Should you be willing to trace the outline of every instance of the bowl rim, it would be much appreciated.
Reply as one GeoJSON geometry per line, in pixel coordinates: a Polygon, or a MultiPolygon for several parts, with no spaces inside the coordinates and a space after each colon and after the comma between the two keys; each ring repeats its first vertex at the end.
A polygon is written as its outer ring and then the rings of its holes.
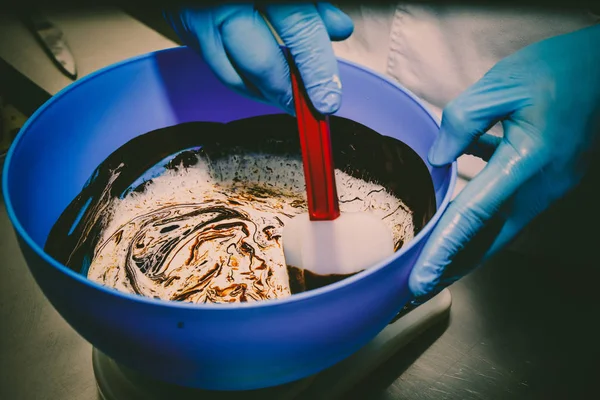
{"type": "MultiPolygon", "coordinates": [[[[249,308],[254,309],[283,306],[287,304],[305,301],[350,285],[388,266],[408,252],[428,235],[439,220],[450,202],[454,191],[458,173],[456,160],[450,166],[450,180],[448,189],[440,205],[432,217],[415,237],[405,246],[390,256],[369,268],[348,278],[326,286],[306,292],[292,295],[284,298],[242,303],[204,303],[200,304],[196,303],[180,302],[151,298],[135,294],[126,293],[97,283],[72,270],[49,255],[34,241],[24,228],[17,217],[13,206],[8,183],[8,177],[10,173],[12,157],[21,140],[29,131],[29,127],[47,110],[58,100],[81,85],[115,69],[134,63],[153,58],[158,54],[171,52],[184,51],[188,46],[178,46],[134,56],[101,68],[72,83],[59,91],[35,111],[27,120],[13,141],[6,156],[2,173],[2,190],[7,213],[15,231],[33,251],[47,263],[73,279],[91,288],[122,299],[155,306],[182,309],[187,309],[211,311],[229,311],[249,308]]],[[[424,102],[408,89],[388,77],[360,64],[336,56],[340,63],[371,75],[405,94],[428,115],[434,124],[439,128],[440,122],[437,116],[425,106],[424,102]]]]}

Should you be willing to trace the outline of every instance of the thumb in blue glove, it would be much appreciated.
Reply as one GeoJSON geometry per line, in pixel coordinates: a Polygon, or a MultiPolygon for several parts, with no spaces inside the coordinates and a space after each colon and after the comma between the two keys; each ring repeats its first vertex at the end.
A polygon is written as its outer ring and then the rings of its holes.
{"type": "Polygon", "coordinates": [[[189,7],[164,13],[167,20],[184,43],[198,52],[216,75],[223,83],[238,92],[258,100],[279,106],[289,113],[294,114],[293,99],[287,60],[259,12],[264,14],[282,39],[295,61],[310,99],[317,110],[325,114],[331,114],[338,110],[341,104],[341,89],[337,61],[334,55],[331,40],[343,40],[350,36],[353,30],[353,23],[348,16],[329,3],[284,4],[266,5],[260,9],[251,3],[239,4],[230,4],[212,7],[189,7]]]}
{"type": "Polygon", "coordinates": [[[600,132],[600,26],[593,26],[579,31],[551,38],[528,46],[499,62],[480,80],[448,105],[443,113],[440,133],[429,154],[429,162],[437,167],[450,163],[464,152],[488,158],[488,164],[463,190],[449,206],[428,240],[410,276],[409,287],[415,296],[431,295],[457,280],[477,265],[503,248],[535,217],[577,185],[583,177],[596,150],[600,132]],[[504,138],[493,137],[485,132],[500,121],[504,130],[504,138]]]}

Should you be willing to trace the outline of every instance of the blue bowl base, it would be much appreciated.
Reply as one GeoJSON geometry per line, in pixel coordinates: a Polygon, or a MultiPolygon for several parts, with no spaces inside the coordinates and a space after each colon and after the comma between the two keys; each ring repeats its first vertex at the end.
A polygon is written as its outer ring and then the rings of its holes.
{"type": "MultiPolygon", "coordinates": [[[[449,289],[445,289],[436,296],[393,321],[363,348],[345,360],[316,375],[280,386],[243,392],[243,398],[269,400],[267,399],[306,400],[320,398],[326,398],[332,400],[340,398],[361,380],[365,378],[404,346],[423,332],[444,320],[450,312],[451,296],[449,289]]],[[[215,399],[224,400],[240,398],[241,392],[231,392],[209,391],[178,386],[162,382],[146,377],[119,364],[94,348],[92,359],[94,371],[98,386],[99,395],[102,400],[156,400],[169,398],[173,400],[203,399],[208,400],[215,399]]]]}

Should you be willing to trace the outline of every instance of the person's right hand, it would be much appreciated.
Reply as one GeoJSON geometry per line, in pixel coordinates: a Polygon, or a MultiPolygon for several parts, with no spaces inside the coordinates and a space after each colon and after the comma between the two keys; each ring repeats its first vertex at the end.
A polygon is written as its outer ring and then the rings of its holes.
{"type": "Polygon", "coordinates": [[[198,52],[220,80],[229,87],[252,98],[279,106],[289,113],[294,114],[293,98],[288,63],[276,40],[260,14],[261,11],[273,26],[290,52],[298,68],[309,97],[316,109],[322,113],[329,114],[336,112],[341,104],[341,84],[338,73],[337,61],[330,40],[343,40],[350,36],[353,30],[353,24],[350,18],[340,10],[328,3],[282,4],[267,5],[259,9],[252,3],[235,5],[230,4],[211,7],[188,7],[164,13],[166,19],[184,43],[198,52]]]}

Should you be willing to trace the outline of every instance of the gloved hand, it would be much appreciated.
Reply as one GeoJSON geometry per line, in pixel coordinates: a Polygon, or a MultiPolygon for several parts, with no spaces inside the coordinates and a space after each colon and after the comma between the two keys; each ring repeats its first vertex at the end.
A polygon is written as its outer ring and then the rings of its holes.
{"type": "MultiPolygon", "coordinates": [[[[293,99],[288,64],[278,44],[253,3],[223,5],[212,7],[188,7],[174,11],[165,11],[164,16],[184,43],[199,52],[218,78],[232,89],[258,100],[279,106],[294,115],[293,99]]],[[[329,3],[306,3],[265,5],[261,10],[278,33],[293,57],[313,105],[322,113],[329,114],[337,111],[341,103],[341,83],[339,79],[337,63],[330,40],[343,40],[350,36],[353,30],[353,23],[348,16],[329,3]]]]}
{"type": "Polygon", "coordinates": [[[508,244],[524,226],[580,182],[592,156],[596,157],[600,135],[600,26],[596,25],[576,32],[554,37],[528,46],[499,62],[480,80],[444,108],[440,133],[429,154],[429,162],[438,166],[450,163],[464,152],[489,157],[489,164],[463,190],[450,205],[435,228],[410,276],[409,287],[416,296],[432,295],[464,275],[480,261],[484,260],[508,244]],[[502,121],[504,138],[495,138],[485,132],[496,123],[502,121]]]}

